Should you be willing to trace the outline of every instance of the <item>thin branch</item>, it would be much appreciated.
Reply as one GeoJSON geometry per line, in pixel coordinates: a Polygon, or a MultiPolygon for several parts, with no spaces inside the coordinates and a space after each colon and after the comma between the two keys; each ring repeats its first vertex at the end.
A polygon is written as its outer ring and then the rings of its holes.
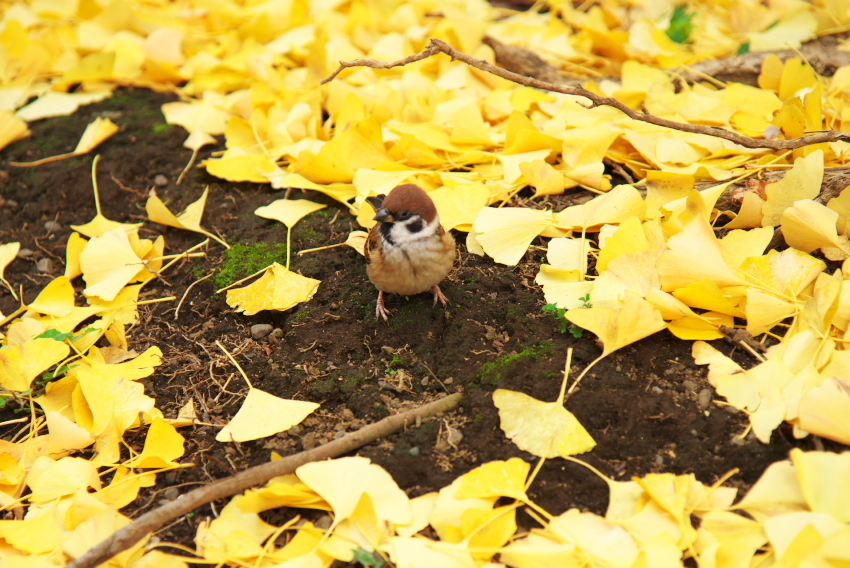
{"type": "Polygon", "coordinates": [[[129,548],[147,535],[169,522],[203,505],[235,494],[268,481],[273,478],[294,472],[299,467],[307,463],[332,458],[349,452],[429,416],[453,409],[461,399],[461,393],[457,393],[411,410],[391,416],[316,448],[253,467],[190,492],[166,504],[143,515],[98,544],[69,564],[67,568],[93,568],[107,561],[117,554],[129,548]]]}
{"type": "Polygon", "coordinates": [[[599,95],[579,86],[560,85],[517,74],[457,50],[439,39],[432,38],[428,46],[420,53],[390,62],[383,62],[371,59],[359,59],[347,62],[340,62],[340,67],[332,74],[320,83],[324,84],[332,80],[344,69],[361,66],[380,69],[387,69],[404,65],[430,57],[439,53],[444,53],[453,59],[461,61],[475,68],[521,85],[564,94],[583,97],[591,101],[585,108],[591,109],[600,106],[610,106],[619,110],[632,119],[676,130],[722,138],[748,148],[765,148],[779,151],[792,150],[811,145],[839,141],[850,141],[850,133],[835,131],[824,131],[789,140],[778,140],[756,139],[720,128],[678,122],[635,110],[614,98],[599,95]]]}

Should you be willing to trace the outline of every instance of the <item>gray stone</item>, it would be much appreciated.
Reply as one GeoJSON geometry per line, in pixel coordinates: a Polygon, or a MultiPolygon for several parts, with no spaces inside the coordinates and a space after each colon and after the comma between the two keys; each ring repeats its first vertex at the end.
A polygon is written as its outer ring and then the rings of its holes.
{"type": "Polygon", "coordinates": [[[167,177],[161,174],[157,174],[154,179],[154,184],[159,187],[163,187],[167,185],[168,185],[169,181],[167,177]]]}
{"type": "Polygon", "coordinates": [[[40,259],[37,263],[37,270],[42,273],[49,274],[54,271],[54,264],[51,258],[44,258],[40,259]]]}
{"type": "Polygon", "coordinates": [[[253,339],[258,340],[263,338],[270,334],[274,329],[272,325],[268,324],[256,324],[251,327],[250,332],[253,339]]]}
{"type": "Polygon", "coordinates": [[[700,409],[704,411],[708,409],[711,403],[713,396],[712,388],[705,388],[699,391],[698,398],[698,402],[700,409]]]}

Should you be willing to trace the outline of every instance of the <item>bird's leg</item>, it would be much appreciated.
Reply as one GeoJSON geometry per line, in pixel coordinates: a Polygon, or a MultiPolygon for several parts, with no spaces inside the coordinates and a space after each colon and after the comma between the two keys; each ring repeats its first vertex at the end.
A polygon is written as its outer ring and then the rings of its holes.
{"type": "Polygon", "coordinates": [[[379,290],[379,293],[376,305],[376,318],[384,317],[382,318],[388,322],[389,316],[389,311],[385,308],[384,299],[384,292],[379,290]]]}
{"type": "Polygon", "coordinates": [[[438,285],[435,285],[431,290],[434,296],[434,304],[435,306],[438,300],[441,302],[444,307],[450,303],[449,299],[444,295],[438,285]]]}

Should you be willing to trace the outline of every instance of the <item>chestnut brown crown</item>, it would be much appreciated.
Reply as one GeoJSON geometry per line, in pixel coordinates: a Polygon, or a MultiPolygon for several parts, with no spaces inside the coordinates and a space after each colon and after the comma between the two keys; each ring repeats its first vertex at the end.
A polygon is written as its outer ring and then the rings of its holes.
{"type": "Polygon", "coordinates": [[[380,196],[367,198],[367,201],[377,210],[386,209],[389,214],[395,216],[405,211],[420,215],[429,225],[437,216],[437,210],[433,201],[423,189],[414,184],[404,184],[395,187],[386,197],[380,196]]]}

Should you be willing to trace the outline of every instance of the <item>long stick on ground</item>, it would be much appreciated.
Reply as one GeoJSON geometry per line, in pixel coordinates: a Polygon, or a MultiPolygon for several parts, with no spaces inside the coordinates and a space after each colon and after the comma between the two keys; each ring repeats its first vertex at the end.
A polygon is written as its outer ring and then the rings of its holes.
{"type": "Polygon", "coordinates": [[[132,546],[146,535],[169,522],[207,503],[230,496],[265,482],[273,478],[291,473],[304,464],[334,457],[347,453],[426,417],[453,409],[463,396],[460,392],[411,410],[389,417],[319,447],[245,470],[237,474],[192,491],[171,502],[141,516],[103,541],[69,564],[67,568],[93,568],[132,546]]]}
{"type": "Polygon", "coordinates": [[[619,110],[632,119],[676,130],[722,138],[748,148],[764,148],[776,150],[791,150],[814,144],[839,141],[850,141],[850,133],[835,131],[819,132],[788,140],[779,140],[757,139],[721,128],[678,122],[653,115],[648,112],[638,112],[613,97],[601,96],[580,86],[569,86],[552,83],[538,79],[517,74],[465,53],[436,38],[432,38],[428,46],[421,52],[395,61],[386,62],[365,58],[340,63],[340,67],[320,83],[324,84],[334,79],[339,73],[348,68],[361,66],[379,69],[387,69],[412,63],[442,53],[475,68],[521,85],[564,94],[580,96],[589,99],[590,103],[584,106],[589,109],[600,106],[610,106],[619,110]]]}

